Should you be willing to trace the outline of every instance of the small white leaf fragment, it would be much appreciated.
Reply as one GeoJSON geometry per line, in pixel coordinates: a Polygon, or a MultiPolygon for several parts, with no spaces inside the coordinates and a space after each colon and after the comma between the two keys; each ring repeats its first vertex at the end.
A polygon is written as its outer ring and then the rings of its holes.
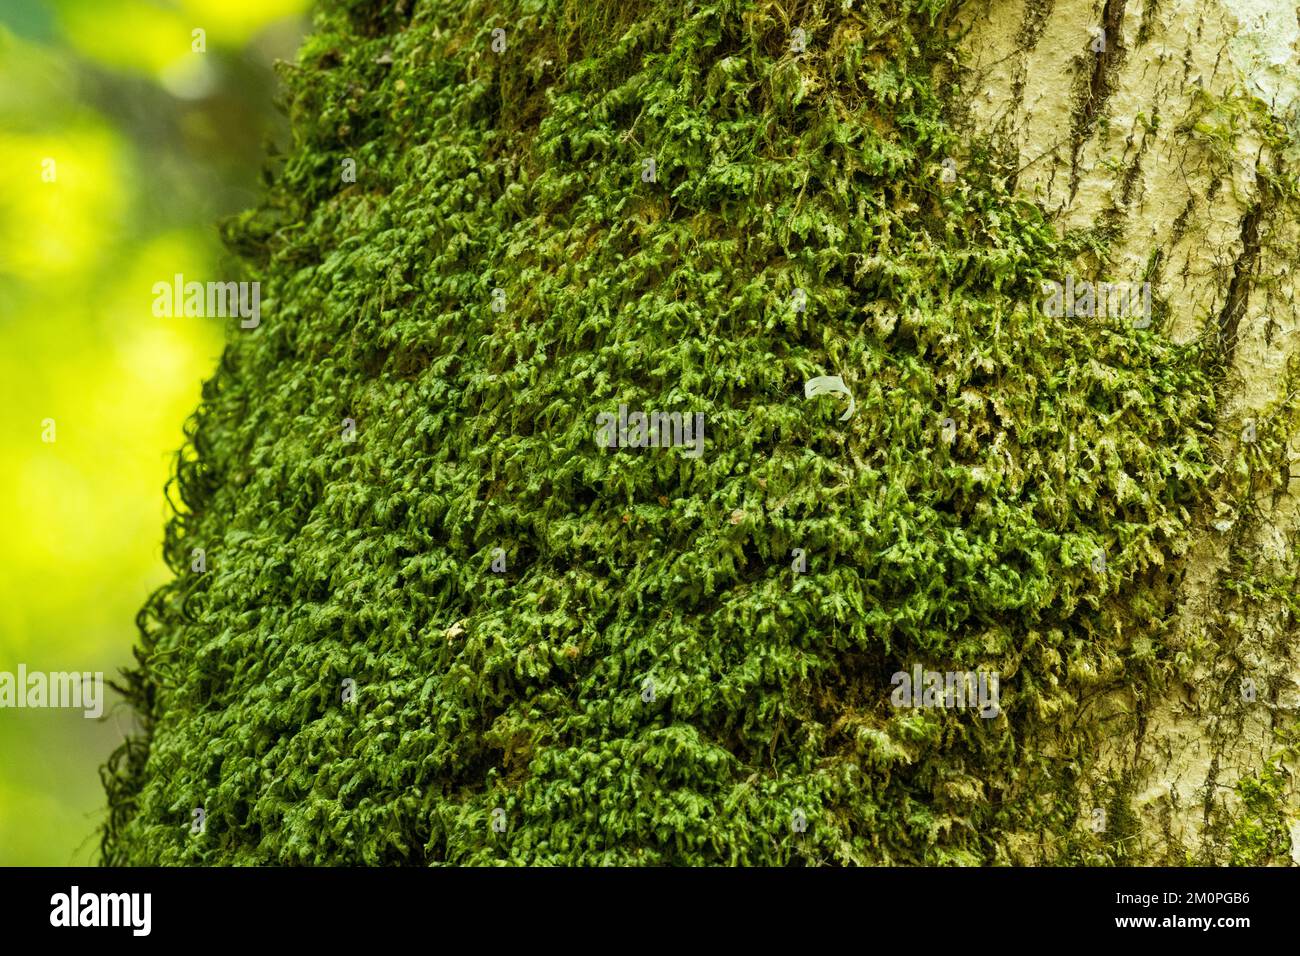
{"type": "Polygon", "coordinates": [[[849,406],[846,412],[840,417],[840,421],[847,421],[855,412],[855,402],[851,392],[845,384],[840,376],[817,376],[805,382],[805,397],[810,398],[825,394],[843,394],[849,397],[849,406]]]}

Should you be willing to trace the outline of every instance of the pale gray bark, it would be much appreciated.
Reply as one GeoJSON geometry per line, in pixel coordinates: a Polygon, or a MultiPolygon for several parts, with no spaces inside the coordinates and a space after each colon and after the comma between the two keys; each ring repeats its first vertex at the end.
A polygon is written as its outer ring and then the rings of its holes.
{"type": "MultiPolygon", "coordinates": [[[[1300,85],[1300,24],[1290,0],[978,0],[964,10],[966,66],[962,81],[974,130],[993,135],[1016,168],[1015,187],[1049,212],[1062,230],[1104,230],[1113,237],[1106,261],[1085,263],[1100,280],[1137,281],[1151,264],[1154,294],[1169,305],[1161,330],[1181,342],[1212,329],[1228,362],[1217,422],[1218,454],[1228,472],[1249,459],[1270,481],[1252,479],[1245,497],[1223,485],[1185,560],[1179,613],[1166,638],[1179,648],[1203,648],[1194,676],[1160,700],[1140,701],[1122,690],[1105,699],[1107,736],[1082,801],[1081,822],[1121,787],[1140,824],[1128,838],[1135,858],[1153,862],[1227,862],[1230,822],[1241,809],[1234,788],[1241,776],[1259,772],[1278,750],[1274,729],[1294,727],[1300,712],[1300,635],[1285,599],[1230,600],[1224,585],[1251,565],[1255,574],[1296,575],[1300,510],[1300,440],[1294,428],[1300,342],[1297,275],[1300,237],[1294,203],[1265,181],[1296,183],[1297,155],[1267,124],[1284,124],[1294,145],[1300,85]],[[1287,440],[1263,459],[1242,447],[1253,426],[1284,426],[1287,440]],[[1249,701],[1248,678],[1258,690],[1249,701]]],[[[1292,773],[1285,796],[1294,862],[1300,863],[1300,799],[1292,773]]],[[[1051,856],[1053,839],[1026,833],[1013,854],[1026,862],[1051,856]]]]}

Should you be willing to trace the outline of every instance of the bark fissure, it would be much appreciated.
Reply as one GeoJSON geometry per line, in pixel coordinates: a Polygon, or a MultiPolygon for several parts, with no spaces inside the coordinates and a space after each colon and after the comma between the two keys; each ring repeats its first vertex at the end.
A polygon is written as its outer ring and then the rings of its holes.
{"type": "Polygon", "coordinates": [[[1248,302],[1251,279],[1260,251],[1259,226],[1264,210],[1263,203],[1253,206],[1241,222],[1240,238],[1241,250],[1235,261],[1224,304],[1217,318],[1220,346],[1225,361],[1230,361],[1237,341],[1239,326],[1248,302]]]}
{"type": "Polygon", "coordinates": [[[1071,159],[1070,197],[1076,194],[1080,175],[1079,153],[1098,119],[1113,88],[1113,76],[1122,64],[1125,51],[1122,44],[1121,27],[1127,0],[1106,0],[1103,10],[1100,37],[1089,39],[1089,52],[1094,55],[1086,92],[1075,122],[1071,159]],[[1092,50],[1099,38],[1100,49],[1092,50]]]}

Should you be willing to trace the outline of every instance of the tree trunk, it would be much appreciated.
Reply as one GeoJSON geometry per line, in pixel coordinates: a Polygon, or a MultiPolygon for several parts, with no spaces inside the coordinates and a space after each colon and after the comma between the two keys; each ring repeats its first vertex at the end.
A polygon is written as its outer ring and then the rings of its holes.
{"type": "Polygon", "coordinates": [[[1224,366],[1215,421],[1215,461],[1224,472],[1191,535],[1169,641],[1197,660],[1190,673],[1156,698],[1146,698],[1125,688],[1095,705],[1106,710],[1107,737],[1082,805],[1102,822],[1117,809],[1126,822],[1115,833],[1127,858],[1171,863],[1300,862],[1294,741],[1300,697],[1295,611],[1297,506],[1295,409],[1297,378],[1297,222],[1294,203],[1300,30],[1293,5],[1267,2],[1018,2],[968,3],[963,90],[973,129],[994,138],[1013,168],[1016,188],[1050,213],[1059,230],[1103,238],[1106,250],[1091,261],[1098,274],[1149,276],[1168,309],[1163,329],[1178,341],[1213,335],[1224,366]]]}
{"type": "Polygon", "coordinates": [[[181,500],[165,549],[176,576],[146,606],[129,694],[145,726],[109,763],[109,863],[1287,863],[1297,731],[1294,435],[1296,419],[1295,12],[1277,3],[1183,3],[877,2],[401,0],[328,4],[286,83],[296,140],[261,205],[226,229],[266,302],[258,328],[234,328],[177,468],[181,500]]]}

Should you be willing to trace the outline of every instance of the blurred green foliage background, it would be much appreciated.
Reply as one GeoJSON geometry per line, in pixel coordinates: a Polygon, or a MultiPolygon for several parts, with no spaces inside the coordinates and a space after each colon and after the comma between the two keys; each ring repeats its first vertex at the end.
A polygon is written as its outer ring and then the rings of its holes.
{"type": "MultiPolygon", "coordinates": [[[[0,4],[0,463],[0,671],[102,671],[108,681],[131,662],[135,612],[167,573],[161,558],[166,484],[186,420],[219,356],[227,319],[152,317],[152,284],[178,273],[199,281],[239,278],[218,240],[217,220],[254,204],[268,146],[288,135],[275,103],[274,59],[291,59],[304,29],[305,0],[3,0],[0,4]],[[42,420],[56,422],[56,442],[42,442],[42,420]],[[204,30],[206,52],[193,51],[194,29],[204,30]]],[[[0,709],[0,865],[95,863],[104,802],[97,771],[134,720],[118,696],[110,691],[102,720],[87,720],[80,711],[0,709]]]]}

